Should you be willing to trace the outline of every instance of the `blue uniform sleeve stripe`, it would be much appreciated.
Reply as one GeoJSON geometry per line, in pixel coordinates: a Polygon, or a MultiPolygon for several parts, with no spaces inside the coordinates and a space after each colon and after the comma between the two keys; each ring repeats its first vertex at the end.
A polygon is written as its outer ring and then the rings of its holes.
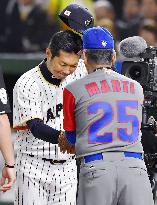
{"type": "Polygon", "coordinates": [[[76,131],[65,131],[65,136],[69,143],[70,144],[75,145],[76,141],[76,131]]]}

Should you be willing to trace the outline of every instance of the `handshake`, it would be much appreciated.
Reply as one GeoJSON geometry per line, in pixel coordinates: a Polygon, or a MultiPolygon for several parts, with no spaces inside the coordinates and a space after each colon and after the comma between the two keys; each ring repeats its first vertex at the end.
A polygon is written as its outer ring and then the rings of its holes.
{"type": "Polygon", "coordinates": [[[70,144],[66,138],[64,133],[62,130],[59,136],[58,143],[58,144],[60,148],[60,151],[63,153],[67,152],[69,154],[75,154],[75,145],[70,144]]]}

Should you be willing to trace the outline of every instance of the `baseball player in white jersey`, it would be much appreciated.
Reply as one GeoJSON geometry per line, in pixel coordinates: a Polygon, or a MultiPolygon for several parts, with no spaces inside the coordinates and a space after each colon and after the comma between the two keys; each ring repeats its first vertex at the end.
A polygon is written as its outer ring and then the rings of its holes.
{"type": "Polygon", "coordinates": [[[78,59],[81,57],[77,54],[82,48],[82,41],[79,35],[74,33],[71,31],[63,31],[55,34],[52,38],[46,51],[46,59],[39,65],[22,75],[17,82],[13,91],[13,123],[14,127],[17,131],[17,137],[15,146],[17,150],[16,166],[17,170],[16,196],[15,205],[50,205],[54,204],[59,205],[76,205],[77,174],[77,169],[74,155],[61,153],[58,147],[58,137],[63,129],[62,96],[65,85],[74,80],[78,79],[86,74],[86,70],[83,61],[78,59]]]}
{"type": "Polygon", "coordinates": [[[60,137],[59,142],[62,151],[76,149],[76,156],[82,159],[79,178],[78,205],[154,205],[151,187],[143,157],[143,150],[141,142],[141,132],[140,132],[142,116],[143,90],[139,83],[115,72],[111,68],[115,61],[116,57],[114,49],[114,41],[110,32],[106,29],[99,27],[93,27],[85,31],[83,35],[83,43],[85,63],[88,71],[88,75],[66,86],[63,93],[63,104],[64,122],[65,136],[60,137]]]}

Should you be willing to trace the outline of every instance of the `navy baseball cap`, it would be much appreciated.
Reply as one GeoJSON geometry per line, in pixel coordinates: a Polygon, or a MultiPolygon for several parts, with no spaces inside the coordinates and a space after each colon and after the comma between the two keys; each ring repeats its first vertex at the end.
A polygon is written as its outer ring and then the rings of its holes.
{"type": "Polygon", "coordinates": [[[83,33],[83,31],[91,27],[93,27],[94,23],[94,19],[92,15],[90,13],[87,8],[83,8],[82,6],[75,4],[70,4],[58,15],[61,20],[68,26],[72,29],[80,33],[83,33]]]}
{"type": "Polygon", "coordinates": [[[90,28],[84,31],[83,34],[83,48],[86,49],[114,49],[114,40],[112,34],[105,28],[99,26],[97,27],[90,28]]]}

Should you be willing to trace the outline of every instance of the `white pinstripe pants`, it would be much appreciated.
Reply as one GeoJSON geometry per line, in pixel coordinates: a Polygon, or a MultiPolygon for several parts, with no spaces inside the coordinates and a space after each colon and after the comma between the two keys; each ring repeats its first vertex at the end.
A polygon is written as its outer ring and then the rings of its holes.
{"type": "Polygon", "coordinates": [[[15,195],[16,195],[14,205],[76,205],[77,178],[77,171],[75,159],[70,161],[65,162],[64,164],[54,165],[50,164],[50,162],[39,159],[25,155],[17,157],[16,163],[17,165],[17,177],[15,195]]]}

